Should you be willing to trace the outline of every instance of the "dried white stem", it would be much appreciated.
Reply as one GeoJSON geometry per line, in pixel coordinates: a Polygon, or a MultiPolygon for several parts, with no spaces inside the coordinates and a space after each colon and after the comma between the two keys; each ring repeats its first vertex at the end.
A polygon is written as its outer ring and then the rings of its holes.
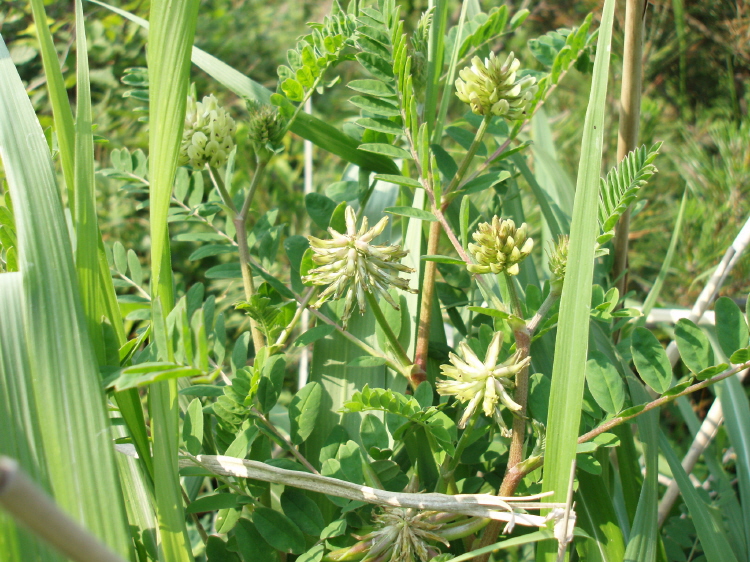
{"type": "Polygon", "coordinates": [[[202,455],[195,457],[187,455],[180,458],[179,463],[180,467],[189,467],[200,466],[215,474],[243,478],[248,478],[285,485],[344,498],[383,506],[411,508],[433,511],[446,512],[487,518],[535,527],[544,526],[549,518],[514,512],[515,509],[560,509],[560,515],[564,514],[565,504],[535,501],[550,494],[540,494],[522,497],[502,497],[486,494],[449,495],[434,493],[398,493],[381,490],[319,475],[283,469],[260,462],[223,456],[202,455]]]}
{"type": "Polygon", "coordinates": [[[90,533],[63,511],[21,470],[16,461],[7,457],[0,457],[0,506],[8,511],[10,515],[69,559],[78,562],[126,562],[96,537],[90,533]]]}

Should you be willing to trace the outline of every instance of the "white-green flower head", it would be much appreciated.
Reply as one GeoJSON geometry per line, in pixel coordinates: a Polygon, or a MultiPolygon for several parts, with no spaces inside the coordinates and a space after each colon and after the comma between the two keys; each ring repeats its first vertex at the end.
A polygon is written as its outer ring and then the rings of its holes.
{"type": "Polygon", "coordinates": [[[197,168],[203,168],[207,163],[214,167],[218,167],[225,163],[234,146],[234,137],[236,130],[236,125],[234,120],[227,111],[220,107],[217,100],[212,94],[204,97],[202,101],[198,102],[190,96],[188,98],[185,122],[180,153],[180,165],[190,164],[197,168]]]}
{"type": "Polygon", "coordinates": [[[518,275],[520,270],[518,264],[530,255],[534,244],[532,239],[528,237],[528,228],[526,222],[517,228],[513,220],[509,219],[503,220],[494,215],[492,223],[482,223],[472,235],[475,242],[468,245],[469,251],[473,256],[477,263],[468,265],[467,269],[472,273],[479,274],[506,272],[510,275],[518,275]]]}
{"type": "Polygon", "coordinates": [[[286,121],[277,108],[267,104],[263,104],[253,101],[248,101],[248,108],[250,115],[248,122],[248,135],[251,142],[253,143],[254,149],[262,159],[268,159],[278,150],[282,140],[286,131],[286,121]]]}
{"type": "Polygon", "coordinates": [[[379,525],[378,529],[358,539],[371,542],[371,546],[363,562],[378,560],[393,562],[413,562],[417,560],[427,562],[437,556],[439,551],[428,543],[428,541],[441,542],[449,547],[449,542],[434,532],[442,526],[427,521],[435,512],[418,511],[411,508],[384,508],[383,512],[374,516],[374,522],[379,525]]]}
{"type": "Polygon", "coordinates": [[[503,362],[498,362],[503,340],[503,332],[496,332],[488,348],[484,361],[480,360],[468,344],[463,341],[459,344],[459,351],[462,357],[450,352],[450,364],[442,365],[441,370],[446,379],[437,382],[437,390],[440,395],[455,396],[460,402],[468,404],[459,422],[459,428],[463,428],[480,406],[486,416],[494,418],[505,432],[508,432],[501,415],[500,404],[515,413],[522,409],[512,398],[507,390],[515,388],[514,376],[529,364],[530,357],[520,358],[520,353],[515,353],[503,362]]]}
{"type": "Polygon", "coordinates": [[[504,63],[492,53],[484,62],[478,57],[472,58],[472,65],[463,69],[459,73],[460,78],[456,80],[457,95],[459,99],[470,105],[473,112],[479,115],[491,115],[504,117],[509,120],[518,120],[526,117],[525,113],[538,88],[535,77],[526,76],[517,80],[516,74],[520,66],[520,62],[511,51],[504,63]]]}
{"type": "Polygon", "coordinates": [[[366,307],[366,291],[383,299],[398,310],[398,304],[388,292],[388,288],[395,287],[409,292],[417,293],[408,286],[409,280],[398,277],[400,272],[414,272],[411,268],[399,262],[408,252],[403,250],[400,245],[372,245],[372,240],[382,233],[389,219],[385,216],[373,227],[369,229],[367,218],[363,218],[359,230],[356,225],[356,214],[352,207],[347,207],[345,213],[346,233],[340,233],[332,228],[327,229],[331,235],[331,240],[322,240],[308,235],[313,255],[313,262],[318,266],[302,278],[304,282],[327,287],[312,306],[318,308],[330,298],[337,299],[345,297],[345,306],[341,320],[345,326],[352,312],[355,299],[358,304],[360,313],[364,314],[366,307]]]}

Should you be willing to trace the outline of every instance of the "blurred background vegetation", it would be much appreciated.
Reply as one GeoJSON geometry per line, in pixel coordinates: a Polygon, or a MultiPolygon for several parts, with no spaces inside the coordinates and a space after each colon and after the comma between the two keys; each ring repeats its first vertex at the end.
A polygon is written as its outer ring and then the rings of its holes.
{"type": "MultiPolygon", "coordinates": [[[[689,189],[689,200],[678,249],[662,294],[662,306],[690,306],[701,287],[700,281],[709,275],[750,213],[750,124],[747,119],[750,76],[750,4],[745,0],[699,0],[651,0],[647,12],[643,110],[640,142],[649,146],[658,139],[666,142],[657,164],[661,173],[650,183],[631,225],[631,271],[629,288],[640,301],[658,273],[668,245],[683,191],[689,189]]],[[[196,37],[197,45],[273,90],[276,86],[276,69],[297,37],[306,32],[305,22],[321,20],[330,10],[330,1],[203,0],[196,37]]],[[[147,124],[137,119],[142,102],[127,95],[131,88],[120,81],[128,68],[145,66],[145,34],[141,29],[108,11],[89,3],[87,13],[93,101],[98,134],[97,163],[108,168],[112,150],[127,146],[131,150],[146,146],[147,124]]],[[[575,178],[580,137],[590,78],[573,69],[527,133],[539,145],[533,156],[555,166],[560,181],[575,178]]],[[[0,28],[45,127],[52,127],[42,68],[28,2],[21,0],[5,0],[0,8],[0,28]]],[[[272,208],[279,208],[278,224],[289,224],[287,236],[303,230],[298,210],[303,204],[303,151],[301,139],[289,135],[285,152],[273,161],[264,192],[257,197],[257,216],[272,208]]],[[[510,44],[490,44],[491,49],[513,50],[527,66],[535,64],[526,42],[553,29],[578,25],[599,3],[590,0],[526,1],[508,3],[512,13],[524,7],[532,13],[510,44]]],[[[105,239],[119,240],[143,256],[148,244],[144,197],[123,197],[121,182],[100,178],[100,218],[105,239]]],[[[53,0],[45,2],[71,97],[75,97],[73,63],[73,14],[70,2],[53,0]]],[[[615,164],[621,42],[620,25],[615,39],[609,108],[609,142],[605,149],[605,170],[615,164]]],[[[231,108],[239,123],[239,155],[251,154],[243,137],[244,102],[214,83],[194,67],[194,80],[199,97],[212,92],[231,108]]],[[[325,120],[339,123],[357,113],[345,100],[345,88],[333,88],[314,98],[314,112],[325,120]]],[[[188,261],[195,245],[185,242],[173,247],[173,261],[185,286],[204,280],[201,271],[213,265],[210,260],[188,261]]],[[[339,160],[316,149],[314,185],[317,191],[340,179],[344,169],[339,160]]],[[[730,296],[750,292],[750,257],[744,257],[722,290],[730,296]]],[[[148,1],[112,1],[114,5],[148,18],[148,1]]],[[[402,8],[414,26],[427,1],[402,1],[402,8]]],[[[253,158],[238,161],[236,182],[248,177],[253,158]]],[[[346,83],[354,69],[345,64],[336,69],[346,83]]],[[[461,4],[457,0],[451,14],[456,21],[461,4]]],[[[485,12],[498,3],[481,1],[485,12]]],[[[618,20],[622,22],[625,4],[620,2],[618,20]]],[[[465,109],[454,103],[455,118],[465,109]]]]}

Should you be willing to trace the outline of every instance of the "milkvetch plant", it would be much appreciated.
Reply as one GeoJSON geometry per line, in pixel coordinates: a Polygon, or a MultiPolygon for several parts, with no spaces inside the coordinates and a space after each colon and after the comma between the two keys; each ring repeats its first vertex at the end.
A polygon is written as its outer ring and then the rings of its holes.
{"type": "MultiPolygon", "coordinates": [[[[590,15],[579,25],[524,42],[516,32],[529,14],[503,6],[484,13],[464,5],[455,23],[443,1],[421,15],[412,34],[395,0],[338,4],[289,49],[273,92],[192,45],[200,3],[152,2],[150,20],[101,4],[149,30],[149,66],[139,96],[148,98],[149,148],[114,148],[96,175],[122,184],[122,193],[149,208],[150,256],[103,239],[95,219],[93,142],[82,4],[78,2],[78,105],[74,124],[40,0],[31,2],[42,41],[75,246],[71,245],[43,136],[7,51],[0,51],[0,146],[10,190],[0,207],[0,301],[11,304],[0,322],[0,378],[10,391],[0,404],[0,420],[25,419],[0,438],[0,453],[14,457],[59,505],[122,556],[139,562],[193,560],[406,561],[488,559],[556,559],[569,551],[582,560],[654,560],[662,545],[679,560],[675,529],[689,517],[688,531],[708,560],[746,560],[749,546],[741,527],[712,516],[709,503],[728,505],[729,515],[747,523],[749,446],[741,430],[750,410],[735,375],[750,366],[748,321],[731,298],[716,301],[716,332],[706,335],[693,319],[679,321],[673,331],[681,366],[676,368],[654,332],[644,326],[608,269],[615,225],[647,188],[661,144],[636,149],[600,178],[614,1],[606,0],[596,32],[590,15]],[[534,180],[526,127],[566,75],[581,71],[576,79],[592,83],[572,215],[559,207],[548,186],[534,180]],[[657,421],[659,409],[677,400],[689,426],[696,425],[687,397],[718,382],[741,484],[735,489],[719,455],[708,462],[720,501],[696,493],[657,421]],[[294,134],[337,156],[340,180],[304,197],[307,220],[281,221],[278,209],[266,207],[276,165],[293,149],[294,134]],[[659,447],[684,498],[661,531],[657,527],[659,447]],[[343,127],[302,111],[306,101],[333,87],[345,98],[343,127]],[[217,81],[211,94],[200,96],[190,85],[190,59],[217,81]],[[293,370],[303,349],[312,352],[308,382],[300,386],[293,370]],[[190,272],[174,263],[176,243],[193,243],[190,272]],[[21,164],[26,132],[35,143],[30,177],[21,164]],[[224,86],[243,98],[246,111],[222,103],[224,86]],[[63,344],[53,338],[54,322],[64,321],[63,344]],[[530,544],[525,554],[505,548],[530,544]],[[551,232],[557,243],[540,244],[551,232]]],[[[44,561],[57,556],[3,516],[0,537],[15,561],[29,547],[44,561]]]]}

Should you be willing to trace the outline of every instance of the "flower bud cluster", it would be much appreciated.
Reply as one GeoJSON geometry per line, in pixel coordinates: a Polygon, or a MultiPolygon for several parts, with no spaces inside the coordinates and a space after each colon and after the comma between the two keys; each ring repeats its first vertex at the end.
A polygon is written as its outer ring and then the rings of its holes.
{"type": "Polygon", "coordinates": [[[286,131],[286,121],[277,108],[266,104],[262,104],[255,102],[248,102],[248,108],[250,115],[248,122],[248,135],[250,140],[253,144],[254,149],[259,158],[267,160],[274,153],[278,151],[282,140],[286,131]]]}
{"type": "Polygon", "coordinates": [[[453,353],[449,354],[450,364],[440,366],[442,373],[448,379],[436,382],[437,391],[440,395],[455,396],[460,402],[468,404],[459,422],[459,428],[463,428],[481,404],[485,415],[493,418],[503,430],[507,432],[500,410],[500,403],[515,413],[522,408],[509,395],[508,390],[516,387],[513,377],[530,363],[530,357],[520,358],[520,352],[511,355],[505,362],[498,362],[503,340],[503,332],[496,332],[487,350],[484,361],[480,360],[468,344],[463,340],[459,345],[459,350],[463,358],[453,353]]]}
{"type": "Polygon", "coordinates": [[[342,234],[332,228],[328,229],[333,239],[322,240],[312,236],[308,237],[313,254],[312,260],[318,266],[303,277],[303,282],[315,285],[328,285],[312,306],[318,308],[330,298],[337,299],[345,297],[345,307],[341,318],[343,325],[347,324],[356,298],[360,313],[364,314],[366,307],[366,293],[373,293],[383,299],[396,309],[400,309],[398,304],[388,292],[388,288],[394,287],[411,292],[417,292],[409,287],[409,280],[398,277],[400,272],[413,272],[413,270],[399,261],[408,254],[398,245],[372,245],[372,241],[383,232],[389,219],[385,216],[373,227],[369,229],[367,218],[363,218],[361,226],[357,231],[356,222],[356,215],[352,207],[347,207],[345,211],[346,233],[342,234]]]}
{"type": "Polygon", "coordinates": [[[504,117],[510,120],[518,120],[526,117],[526,110],[533,98],[538,88],[534,76],[526,76],[517,80],[516,74],[520,66],[520,62],[511,51],[504,63],[492,53],[484,62],[478,57],[472,58],[472,67],[467,67],[459,72],[460,78],[456,80],[457,96],[464,102],[470,104],[473,112],[480,115],[491,115],[504,117]]]}
{"type": "Polygon", "coordinates": [[[560,235],[557,242],[549,256],[549,267],[551,274],[550,282],[552,291],[557,294],[561,294],[563,282],[565,277],[567,263],[569,244],[569,237],[566,235],[560,235]]]}
{"type": "Polygon", "coordinates": [[[466,266],[470,272],[480,274],[505,272],[511,275],[518,275],[520,270],[518,264],[524,259],[529,256],[533,248],[533,239],[528,238],[528,228],[525,222],[518,229],[512,219],[503,220],[495,216],[491,223],[481,223],[473,236],[475,243],[469,243],[468,249],[478,263],[466,266]]]}
{"type": "Polygon", "coordinates": [[[200,103],[191,96],[188,97],[186,116],[180,153],[180,165],[190,164],[196,168],[203,168],[207,163],[214,167],[218,167],[225,163],[228,156],[234,147],[234,135],[236,131],[236,125],[234,120],[227,111],[220,107],[217,100],[212,94],[204,97],[200,103]]]}

